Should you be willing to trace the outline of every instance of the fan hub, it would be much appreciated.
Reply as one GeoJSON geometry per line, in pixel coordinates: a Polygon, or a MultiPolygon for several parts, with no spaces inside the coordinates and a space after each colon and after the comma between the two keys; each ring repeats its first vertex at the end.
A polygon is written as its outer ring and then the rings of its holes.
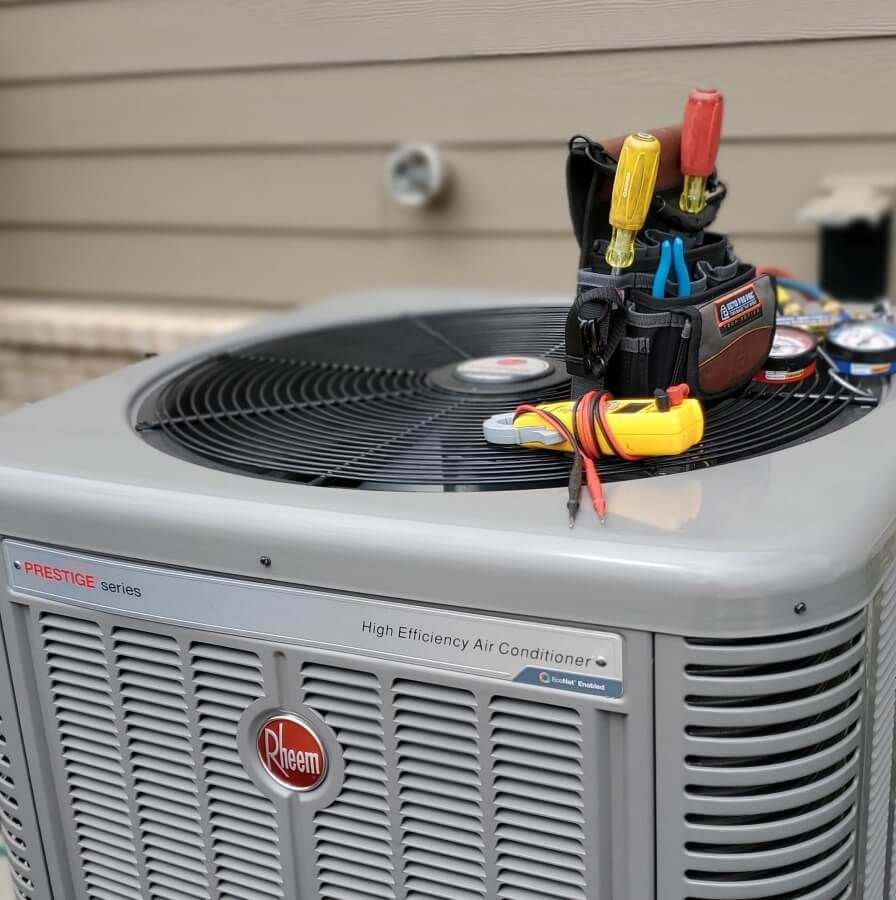
{"type": "Polygon", "coordinates": [[[516,392],[521,389],[537,391],[543,388],[559,385],[568,380],[568,375],[550,359],[520,354],[507,354],[499,356],[475,357],[437,368],[428,374],[428,381],[434,386],[453,392],[473,394],[495,394],[516,392]]]}
{"type": "Polygon", "coordinates": [[[461,381],[477,384],[489,383],[512,384],[538,378],[550,372],[553,367],[547,360],[534,357],[514,355],[485,357],[466,360],[455,367],[455,374],[461,381]]]}

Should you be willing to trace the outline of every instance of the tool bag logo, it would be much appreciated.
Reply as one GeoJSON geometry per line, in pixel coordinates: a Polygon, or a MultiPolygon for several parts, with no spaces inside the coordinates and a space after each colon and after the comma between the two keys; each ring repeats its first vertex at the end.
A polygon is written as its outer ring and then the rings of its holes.
{"type": "Polygon", "coordinates": [[[762,303],[755,291],[752,283],[745,287],[727,294],[715,301],[716,318],[720,331],[724,334],[728,334],[762,317],[762,303]]]}

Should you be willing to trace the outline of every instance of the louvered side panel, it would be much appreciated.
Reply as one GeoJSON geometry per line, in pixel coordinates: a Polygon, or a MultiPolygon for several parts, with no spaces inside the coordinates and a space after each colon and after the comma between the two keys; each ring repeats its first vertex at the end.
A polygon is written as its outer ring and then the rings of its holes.
{"type": "MultiPolygon", "coordinates": [[[[653,770],[651,657],[653,635],[626,634],[629,694],[621,700],[556,691],[467,672],[425,667],[417,660],[381,659],[248,635],[229,634],[74,607],[34,596],[20,619],[28,665],[11,657],[39,714],[27,721],[28,734],[46,735],[46,753],[35,754],[35,764],[52,776],[38,807],[52,810],[56,791],[63,816],[47,831],[65,900],[296,900],[452,900],[591,900],[652,895],[652,845],[652,782],[642,774],[653,770]],[[310,723],[328,751],[328,773],[322,784],[303,794],[291,795],[265,774],[257,749],[258,728],[271,714],[290,711],[310,723]]],[[[166,580],[143,597],[177,597],[166,580]]],[[[220,580],[196,596],[219,596],[220,580]]],[[[41,890],[19,900],[51,900],[41,890]]],[[[4,784],[0,758],[0,810],[4,784]]]]}
{"type": "Polygon", "coordinates": [[[262,795],[246,773],[238,752],[237,736],[240,718],[247,707],[265,693],[261,662],[255,653],[211,644],[198,643],[191,646],[192,676],[200,730],[199,737],[209,809],[210,833],[217,893],[212,895],[221,900],[262,900],[285,897],[276,819],[272,802],[262,795]]]}
{"type": "Polygon", "coordinates": [[[484,840],[484,822],[482,798],[483,778],[479,744],[479,719],[476,700],[471,691],[417,681],[399,680],[393,685],[393,704],[398,763],[398,795],[407,900],[474,900],[487,894],[484,840]]]}
{"type": "Polygon", "coordinates": [[[658,833],[660,837],[659,899],[726,900],[835,900],[854,891],[865,700],[865,612],[828,625],[797,633],[739,640],[657,639],[658,746],[664,750],[659,759],[658,833]]]}
{"type": "Polygon", "coordinates": [[[383,705],[379,681],[372,673],[309,663],[303,666],[301,674],[304,704],[323,718],[335,734],[342,750],[345,769],[345,781],[339,797],[314,817],[314,835],[318,872],[320,900],[387,900],[396,897],[393,852],[390,828],[388,780],[386,769],[383,705]]]}
{"type": "Polygon", "coordinates": [[[81,618],[45,613],[40,616],[40,626],[66,779],[66,785],[79,849],[83,884],[92,900],[144,900],[140,877],[120,740],[102,631],[95,622],[81,618]]]}
{"type": "Polygon", "coordinates": [[[145,631],[114,629],[113,638],[125,730],[148,882],[152,897],[161,900],[211,900],[196,777],[182,667],[178,644],[172,637],[145,631]]]}
{"type": "MultiPolygon", "coordinates": [[[[50,893],[43,853],[42,843],[32,799],[22,737],[19,731],[19,717],[10,676],[7,652],[7,639],[4,635],[0,640],[3,658],[0,662],[0,841],[6,848],[15,900],[44,900],[50,893]]],[[[26,707],[24,715],[30,714],[26,707]]]]}
{"type": "Polygon", "coordinates": [[[495,800],[495,824],[497,844],[497,894],[500,900],[588,900],[585,872],[586,837],[583,736],[581,716],[576,710],[506,697],[495,697],[491,703],[490,714],[495,800]]]}
{"type": "Polygon", "coordinates": [[[28,843],[26,842],[24,825],[20,816],[20,807],[15,780],[12,775],[13,762],[10,755],[6,734],[7,724],[0,716],[0,833],[7,852],[16,900],[30,900],[36,896],[28,843]]]}
{"type": "Polygon", "coordinates": [[[864,792],[868,806],[864,871],[865,875],[863,900],[891,900],[886,894],[890,844],[893,838],[891,808],[893,800],[894,730],[896,715],[896,569],[891,569],[884,581],[875,612],[877,617],[876,644],[871,655],[876,667],[871,677],[874,689],[873,726],[867,784],[864,792]]]}

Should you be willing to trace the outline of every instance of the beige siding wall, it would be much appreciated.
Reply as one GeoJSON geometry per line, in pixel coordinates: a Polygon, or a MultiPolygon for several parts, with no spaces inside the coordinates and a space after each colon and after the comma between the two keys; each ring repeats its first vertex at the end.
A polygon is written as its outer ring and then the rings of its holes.
{"type": "Polygon", "coordinates": [[[793,219],[823,174],[853,169],[896,171],[896,4],[891,0],[510,0],[431,0],[74,0],[25,3],[0,0],[0,298],[173,307],[269,307],[313,301],[339,290],[369,286],[435,284],[566,292],[572,285],[575,251],[566,216],[562,171],[565,138],[578,130],[596,137],[675,122],[689,86],[711,82],[727,92],[728,111],[721,169],[732,189],[722,221],[744,256],[814,275],[817,260],[813,232],[793,219]],[[410,137],[439,143],[453,171],[454,190],[437,210],[410,213],[394,206],[383,191],[382,164],[390,146],[410,137]]]}

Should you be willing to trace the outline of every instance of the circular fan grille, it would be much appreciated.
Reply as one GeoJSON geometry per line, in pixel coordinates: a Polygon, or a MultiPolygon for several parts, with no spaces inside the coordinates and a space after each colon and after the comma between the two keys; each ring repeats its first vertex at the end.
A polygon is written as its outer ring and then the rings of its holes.
{"type": "MultiPolygon", "coordinates": [[[[290,335],[206,359],[175,376],[144,402],[137,428],[147,440],[169,453],[230,471],[324,486],[398,490],[489,490],[535,488],[566,483],[570,458],[557,452],[487,445],[482,436],[482,422],[493,414],[512,410],[519,403],[558,400],[569,396],[569,382],[563,375],[565,307],[544,306],[409,316],[290,335]],[[535,357],[552,362],[553,377],[477,389],[454,389],[443,373],[463,361],[504,354],[535,357]]],[[[630,463],[614,459],[602,460],[601,473],[609,481],[648,476],[729,462],[776,449],[847,424],[873,406],[822,374],[797,386],[753,386],[745,394],[707,406],[706,440],[683,456],[630,463]]]]}

